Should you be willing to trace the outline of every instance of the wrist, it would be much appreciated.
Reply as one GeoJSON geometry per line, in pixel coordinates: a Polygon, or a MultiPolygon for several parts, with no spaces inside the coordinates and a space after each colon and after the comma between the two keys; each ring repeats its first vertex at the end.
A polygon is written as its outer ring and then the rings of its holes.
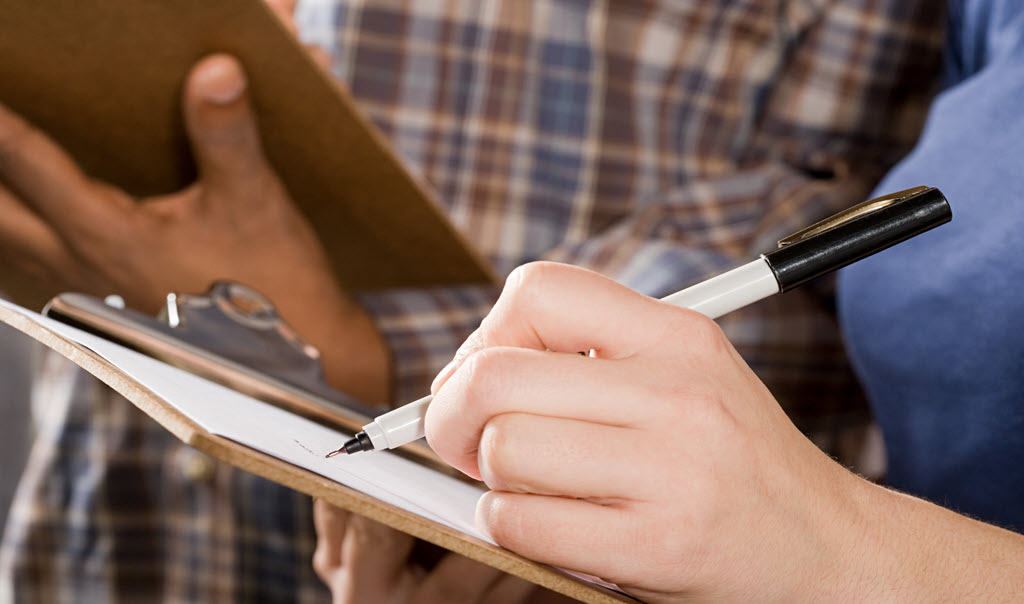
{"type": "Polygon", "coordinates": [[[819,594],[825,594],[838,601],[859,601],[891,598],[896,592],[888,591],[890,583],[886,579],[900,562],[899,556],[894,553],[891,540],[897,529],[889,523],[898,523],[898,515],[889,510],[885,500],[888,491],[835,464],[843,474],[841,494],[843,498],[842,511],[836,521],[837,553],[826,579],[827,584],[819,586],[819,594]]]}
{"type": "Polygon", "coordinates": [[[821,565],[815,573],[807,573],[798,599],[838,601],[884,601],[895,600],[930,601],[946,599],[949,594],[940,569],[942,560],[957,548],[939,529],[938,519],[931,514],[931,510],[952,513],[912,497],[893,491],[862,478],[829,460],[835,473],[824,496],[817,494],[829,507],[821,507],[822,543],[827,544],[820,559],[821,565]]]}
{"type": "Polygon", "coordinates": [[[858,478],[859,537],[856,546],[850,549],[841,583],[845,589],[843,596],[850,600],[943,600],[949,595],[940,570],[941,558],[955,551],[955,543],[940,543],[947,540],[941,528],[941,523],[932,525],[938,519],[933,517],[931,508],[940,509],[925,502],[858,478]]]}
{"type": "Polygon", "coordinates": [[[391,366],[390,350],[370,314],[358,304],[345,296],[339,311],[339,320],[335,326],[335,334],[330,337],[329,352],[322,353],[325,373],[328,383],[370,405],[386,407],[390,400],[391,366]]]}
{"type": "Polygon", "coordinates": [[[1024,588],[1024,539],[1020,535],[967,517],[921,499],[866,482],[870,508],[866,508],[865,516],[870,525],[869,542],[861,554],[860,565],[866,571],[861,592],[849,594],[860,599],[924,601],[976,601],[982,599],[1014,599],[1024,588]]]}
{"type": "Polygon", "coordinates": [[[390,380],[390,354],[384,339],[369,314],[333,283],[310,284],[306,287],[294,287],[288,295],[274,301],[282,317],[303,339],[319,351],[326,380],[330,386],[371,405],[385,405],[388,401],[388,392],[390,380]]]}
{"type": "Polygon", "coordinates": [[[807,474],[815,477],[812,488],[803,492],[803,498],[809,506],[805,528],[810,534],[809,547],[803,552],[802,561],[797,583],[785,599],[793,601],[860,601],[870,597],[876,572],[867,566],[867,562],[875,563],[884,552],[878,551],[878,544],[874,505],[876,487],[816,450],[815,457],[822,466],[821,471],[807,474]]]}

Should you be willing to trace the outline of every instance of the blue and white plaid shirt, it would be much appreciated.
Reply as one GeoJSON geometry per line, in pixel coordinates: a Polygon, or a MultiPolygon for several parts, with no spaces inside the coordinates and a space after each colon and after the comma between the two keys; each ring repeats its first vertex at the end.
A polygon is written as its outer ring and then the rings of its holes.
{"type": "MultiPolygon", "coordinates": [[[[768,251],[779,238],[863,198],[888,167],[907,151],[920,129],[940,58],[942,14],[927,0],[531,0],[328,0],[302,4],[297,15],[305,37],[331,49],[334,71],[416,174],[433,188],[451,220],[502,274],[531,259],[553,259],[593,268],[645,293],[659,295],[768,251]]],[[[123,399],[76,369],[58,365],[47,372],[71,381],[63,393],[44,388],[53,396],[3,537],[0,573],[19,601],[324,601],[329,596],[309,566],[314,544],[309,498],[213,461],[186,447],[123,399]]],[[[733,343],[803,428],[827,432],[860,397],[845,361],[832,313],[829,286],[822,284],[750,307],[720,320],[733,343]]],[[[382,291],[361,297],[392,348],[395,402],[417,398],[497,298],[493,286],[382,291]]]]}

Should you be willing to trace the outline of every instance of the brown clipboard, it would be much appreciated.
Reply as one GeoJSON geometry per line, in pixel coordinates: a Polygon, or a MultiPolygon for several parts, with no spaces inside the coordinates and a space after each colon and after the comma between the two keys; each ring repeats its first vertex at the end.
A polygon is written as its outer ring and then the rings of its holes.
{"type": "Polygon", "coordinates": [[[226,463],[384,524],[411,535],[575,599],[596,604],[610,604],[637,601],[628,596],[576,578],[555,568],[534,562],[512,552],[376,499],[312,472],[209,432],[162,399],[151,390],[90,349],[54,332],[26,315],[0,305],[0,320],[69,359],[120,394],[183,442],[226,463]]]}
{"type": "MultiPolygon", "coordinates": [[[[340,84],[313,62],[304,48],[260,0],[77,0],[65,2],[6,1],[0,9],[0,101],[57,140],[91,176],[114,184],[137,196],[172,193],[193,182],[195,174],[181,115],[181,90],[186,74],[199,58],[217,51],[237,55],[246,70],[266,153],[302,212],[312,223],[344,288],[354,291],[400,286],[422,286],[495,281],[493,272],[443,216],[427,187],[408,172],[340,84]]],[[[59,291],[44,291],[14,279],[0,265],[0,290],[35,309],[59,291]]]]}

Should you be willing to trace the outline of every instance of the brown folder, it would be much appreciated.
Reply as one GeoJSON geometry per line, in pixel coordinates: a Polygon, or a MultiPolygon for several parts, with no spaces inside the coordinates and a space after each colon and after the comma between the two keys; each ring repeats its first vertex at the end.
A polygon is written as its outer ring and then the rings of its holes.
{"type": "MultiPolygon", "coordinates": [[[[180,96],[185,75],[198,59],[215,51],[237,55],[247,72],[266,152],[303,213],[309,218],[328,252],[340,283],[352,290],[494,281],[494,275],[442,215],[427,188],[404,168],[340,85],[318,67],[262,0],[85,0],[56,2],[11,0],[0,7],[0,101],[51,135],[91,174],[138,196],[175,192],[193,181],[195,173],[181,117],[180,96]]],[[[0,289],[35,307],[59,292],[43,291],[13,279],[0,264],[0,289]]]]}

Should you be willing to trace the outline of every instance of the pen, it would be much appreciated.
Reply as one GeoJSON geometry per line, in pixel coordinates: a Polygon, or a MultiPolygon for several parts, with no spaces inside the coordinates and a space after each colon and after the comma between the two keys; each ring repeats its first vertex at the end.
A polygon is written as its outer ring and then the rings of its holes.
{"type": "MultiPolygon", "coordinates": [[[[934,187],[920,186],[870,200],[850,208],[780,241],[778,249],[764,254],[754,261],[662,298],[666,302],[699,312],[713,319],[777,293],[788,291],[808,281],[843,267],[952,220],[951,210],[943,194],[934,187]]],[[[424,416],[433,397],[429,395],[379,416],[340,448],[327,454],[326,457],[372,450],[393,449],[424,437],[424,416]]]]}

